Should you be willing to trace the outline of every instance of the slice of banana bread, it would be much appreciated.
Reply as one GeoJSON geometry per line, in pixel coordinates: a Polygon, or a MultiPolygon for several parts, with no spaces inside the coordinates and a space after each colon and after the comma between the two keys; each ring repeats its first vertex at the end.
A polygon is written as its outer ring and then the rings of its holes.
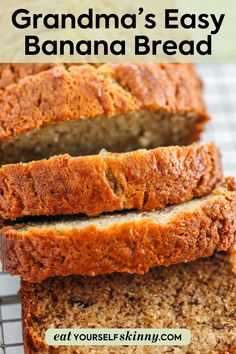
{"type": "Polygon", "coordinates": [[[236,353],[231,348],[236,347],[236,318],[235,314],[236,302],[236,265],[235,254],[227,255],[219,253],[210,258],[202,259],[191,263],[165,267],[154,268],[144,275],[113,274],[106,276],[88,277],[76,276],[51,278],[41,283],[34,283],[22,282],[21,293],[23,304],[23,326],[25,350],[26,354],[63,354],[98,354],[102,353],[107,354],[154,354],[166,353],[187,354],[203,354],[236,353]],[[192,337],[190,345],[183,347],[143,347],[139,346],[121,347],[48,347],[44,340],[45,331],[50,328],[187,328],[191,331],[192,337]]]}
{"type": "Polygon", "coordinates": [[[72,155],[81,155],[96,154],[103,148],[117,152],[134,150],[140,148],[152,148],[165,145],[185,145],[197,140],[204,127],[204,123],[209,119],[202,98],[202,84],[192,65],[188,64],[120,63],[95,65],[55,65],[42,71],[42,67],[25,68],[26,72],[38,73],[15,79],[16,83],[8,85],[0,92],[0,164],[45,158],[62,153],[68,153],[72,155]]]}
{"type": "Polygon", "coordinates": [[[138,209],[149,211],[162,208],[169,204],[178,204],[191,199],[209,194],[212,190],[222,179],[221,157],[214,144],[197,144],[186,147],[165,147],[152,150],[141,150],[129,153],[117,154],[104,152],[99,155],[73,158],[68,155],[62,155],[53,157],[48,160],[42,160],[25,164],[4,165],[0,169],[0,218],[13,219],[25,216],[44,215],[75,214],[83,213],[90,216],[94,216],[106,212],[127,209],[138,209]]]}
{"type": "Polygon", "coordinates": [[[216,250],[227,250],[234,241],[236,225],[236,193],[225,186],[216,188],[208,197],[197,198],[177,206],[168,206],[160,211],[146,212],[128,212],[108,214],[93,218],[86,217],[60,218],[55,218],[7,226],[2,228],[2,253],[3,265],[6,270],[15,275],[19,275],[25,280],[36,282],[51,276],[76,274],[81,275],[93,275],[116,272],[143,273],[148,271],[150,267],[191,261],[201,257],[208,257],[216,250]]]}

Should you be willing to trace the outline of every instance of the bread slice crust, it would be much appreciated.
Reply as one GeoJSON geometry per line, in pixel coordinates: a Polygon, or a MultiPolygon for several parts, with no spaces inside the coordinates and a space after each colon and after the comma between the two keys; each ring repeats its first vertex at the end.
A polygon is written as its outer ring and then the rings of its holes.
{"type": "Polygon", "coordinates": [[[95,275],[116,272],[123,272],[144,274],[151,267],[192,261],[201,257],[208,257],[215,251],[227,250],[234,241],[236,225],[236,193],[225,186],[216,188],[210,196],[199,198],[177,206],[170,206],[161,211],[149,212],[127,212],[104,215],[94,218],[71,218],[64,220],[60,218],[52,221],[25,223],[2,227],[2,256],[4,269],[14,275],[20,275],[24,280],[37,282],[52,276],[76,274],[81,275],[95,275]]]}
{"type": "Polygon", "coordinates": [[[1,63],[0,66],[0,90],[6,90],[7,87],[13,84],[15,84],[19,83],[19,81],[28,76],[35,75],[43,71],[45,71],[50,69],[56,66],[58,64],[50,63],[1,63]]]}
{"type": "Polygon", "coordinates": [[[214,144],[195,144],[185,147],[164,147],[151,150],[140,150],[128,153],[103,153],[99,155],[80,157],[72,157],[68,155],[55,156],[47,160],[41,160],[23,164],[17,164],[5,165],[0,168],[0,218],[14,220],[25,216],[48,215],[57,215],[84,214],[88,216],[95,216],[100,214],[119,210],[136,209],[145,211],[158,210],[170,204],[179,204],[197,197],[208,195],[222,179],[222,170],[220,153],[214,144]]]}

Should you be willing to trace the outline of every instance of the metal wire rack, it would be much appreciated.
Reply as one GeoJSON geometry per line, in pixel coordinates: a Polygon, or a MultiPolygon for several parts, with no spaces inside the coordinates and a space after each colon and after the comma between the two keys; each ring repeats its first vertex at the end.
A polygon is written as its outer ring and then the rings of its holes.
{"type": "Polygon", "coordinates": [[[17,293],[19,286],[19,279],[16,277],[11,277],[0,268],[0,354],[23,354],[24,352],[22,344],[21,325],[21,310],[20,299],[17,293]]]}
{"type": "MultiPolygon", "coordinates": [[[[225,175],[232,175],[236,176],[236,64],[229,64],[225,65],[219,64],[203,64],[198,66],[198,70],[205,83],[205,97],[209,111],[214,118],[208,125],[207,129],[202,139],[204,141],[215,141],[220,148],[222,153],[225,175]]],[[[19,279],[16,277],[11,277],[2,271],[0,266],[0,354],[24,354],[22,343],[21,324],[21,310],[20,299],[17,293],[19,286],[19,279]]]]}

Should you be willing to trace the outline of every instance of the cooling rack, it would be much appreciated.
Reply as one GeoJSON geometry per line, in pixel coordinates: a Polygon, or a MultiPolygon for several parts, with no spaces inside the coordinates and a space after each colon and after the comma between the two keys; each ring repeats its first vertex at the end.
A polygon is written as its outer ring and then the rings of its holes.
{"type": "MultiPolygon", "coordinates": [[[[202,138],[203,141],[215,141],[221,150],[223,159],[223,163],[225,175],[232,175],[236,176],[236,64],[229,64],[225,65],[219,64],[204,64],[198,66],[198,70],[205,83],[205,97],[209,111],[214,118],[208,125],[207,129],[202,138]]],[[[0,354],[24,354],[22,343],[21,326],[21,310],[20,299],[17,293],[19,286],[19,279],[16,277],[11,277],[0,269],[0,354]]]]}

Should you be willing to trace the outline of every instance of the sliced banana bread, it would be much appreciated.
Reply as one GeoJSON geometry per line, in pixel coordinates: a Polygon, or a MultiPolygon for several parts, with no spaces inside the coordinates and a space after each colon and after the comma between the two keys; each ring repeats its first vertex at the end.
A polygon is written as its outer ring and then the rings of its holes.
{"type": "Polygon", "coordinates": [[[140,148],[152,148],[163,145],[179,145],[188,144],[198,139],[205,123],[209,118],[202,99],[202,84],[192,65],[188,64],[120,63],[95,65],[55,65],[45,70],[41,67],[25,68],[26,75],[17,76],[16,83],[8,85],[0,91],[0,163],[23,162],[39,159],[62,153],[68,153],[72,155],[81,155],[96,154],[103,148],[117,152],[134,150],[140,148]],[[40,71],[32,76],[27,74],[36,72],[40,71]]]}
{"type": "Polygon", "coordinates": [[[77,214],[82,213],[93,216],[106,212],[111,212],[115,210],[132,209],[138,209],[149,211],[162,208],[168,204],[178,204],[191,199],[209,194],[212,190],[222,179],[221,157],[214,144],[197,144],[186,147],[165,147],[152,150],[143,150],[127,153],[104,153],[95,156],[79,157],[71,157],[67,155],[54,156],[48,160],[41,160],[24,164],[3,165],[0,169],[0,218],[13,219],[25,216],[42,215],[77,214]]]}
{"type": "Polygon", "coordinates": [[[197,198],[177,206],[168,206],[160,211],[146,212],[128,212],[107,214],[94,218],[85,217],[61,218],[54,218],[25,223],[14,224],[2,228],[2,259],[5,270],[15,275],[19,275],[25,280],[36,282],[51,276],[76,274],[81,275],[93,275],[116,272],[143,273],[147,272],[150,267],[191,261],[201,257],[208,257],[215,251],[227,250],[234,241],[236,225],[236,192],[230,191],[230,187],[224,186],[216,188],[208,197],[197,198]]]}
{"type": "Polygon", "coordinates": [[[144,275],[113,274],[108,276],[87,277],[75,276],[60,278],[51,278],[41,283],[22,282],[21,293],[23,304],[23,326],[25,350],[26,354],[36,353],[41,354],[85,354],[89,353],[122,354],[156,354],[165,353],[188,354],[203,354],[236,353],[230,350],[236,347],[236,318],[235,314],[236,302],[236,264],[235,255],[216,254],[212,257],[199,260],[191,263],[165,267],[154,268],[144,275]],[[186,328],[190,329],[192,336],[190,345],[183,347],[143,347],[139,346],[121,347],[48,347],[44,340],[45,331],[49,328],[186,328]]]}

